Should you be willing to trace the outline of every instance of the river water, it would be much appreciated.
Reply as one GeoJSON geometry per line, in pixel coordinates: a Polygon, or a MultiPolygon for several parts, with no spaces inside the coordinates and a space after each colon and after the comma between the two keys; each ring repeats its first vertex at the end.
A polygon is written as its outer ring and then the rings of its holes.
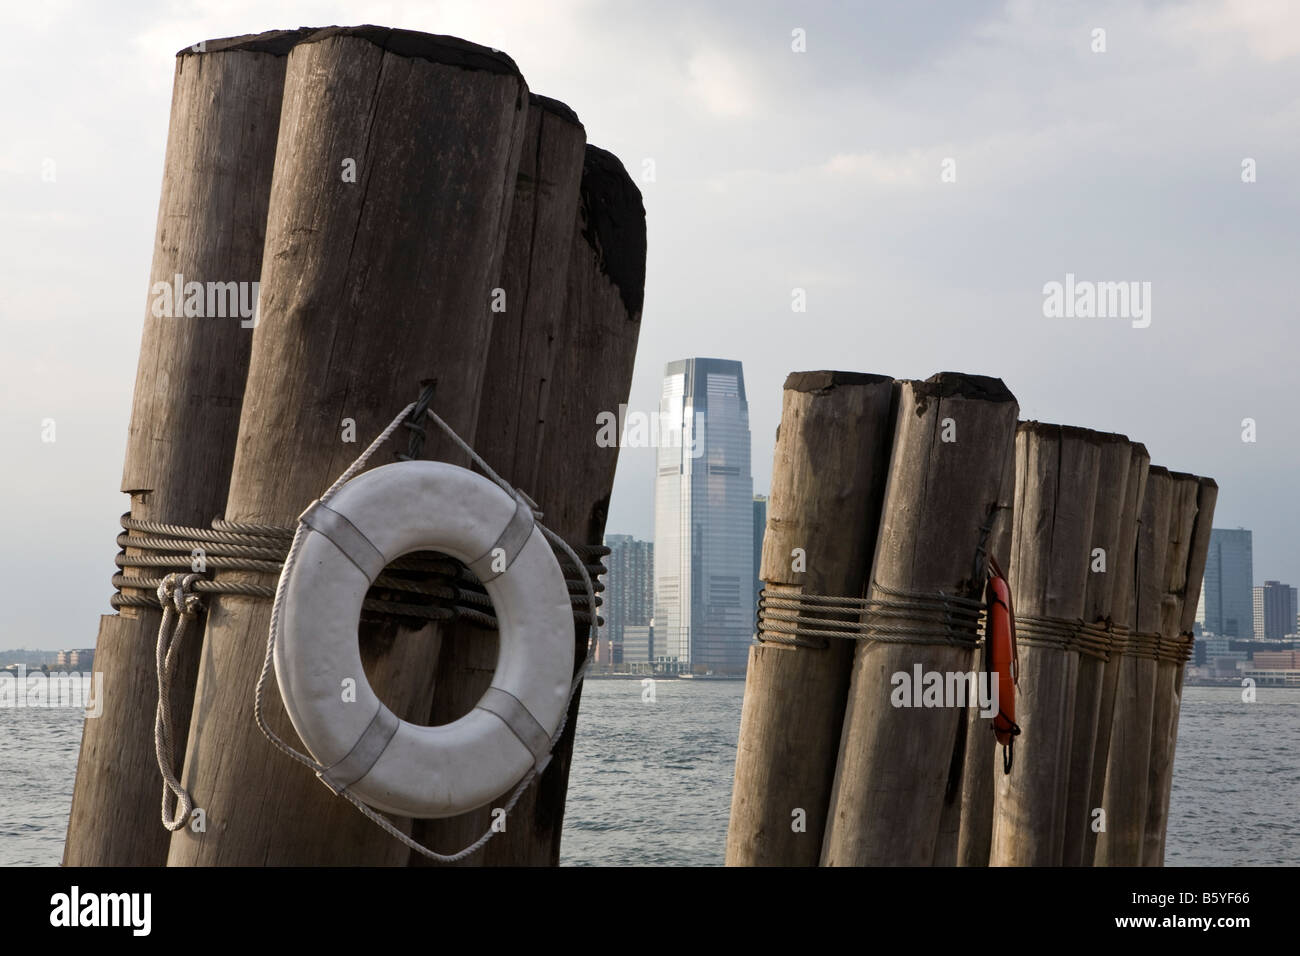
{"type": "MultiPolygon", "coordinates": [[[[563,865],[722,865],[743,686],[739,681],[657,680],[652,701],[638,680],[592,680],[584,688],[562,846],[563,865]]],[[[1187,688],[1181,718],[1167,841],[1167,865],[1300,865],[1300,704],[1300,689],[1258,689],[1255,703],[1242,703],[1240,691],[1232,688],[1187,688]]],[[[58,865],[61,855],[83,720],[75,708],[0,708],[0,865],[58,865]]]]}

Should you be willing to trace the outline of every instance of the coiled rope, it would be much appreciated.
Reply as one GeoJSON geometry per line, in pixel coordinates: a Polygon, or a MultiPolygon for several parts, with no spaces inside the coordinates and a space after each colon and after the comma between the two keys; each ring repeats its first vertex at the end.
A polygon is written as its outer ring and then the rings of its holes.
{"type": "Polygon", "coordinates": [[[1018,615],[1016,619],[1017,640],[1022,644],[1071,651],[1103,661],[1109,661],[1116,644],[1115,636],[1116,626],[1109,622],[1088,622],[1036,615],[1018,615]]]}
{"type": "MultiPolygon", "coordinates": [[[[170,831],[182,827],[192,811],[193,801],[172,770],[172,725],[169,700],[176,650],[190,622],[201,611],[200,593],[233,594],[274,599],[264,658],[254,695],[254,718],[263,735],[281,751],[319,774],[328,769],[280,738],[266,723],[262,710],[264,691],[272,664],[286,582],[304,537],[304,523],[293,528],[214,521],[211,531],[123,518],[127,534],[118,537],[121,546],[173,552],[169,555],[119,556],[119,567],[189,566],[189,553],[202,547],[212,567],[280,573],[279,581],[273,589],[263,585],[209,581],[194,573],[170,572],[157,582],[156,602],[164,610],[156,649],[159,701],[155,724],[155,750],[164,781],[162,824],[170,831]],[[147,533],[132,537],[132,530],[147,533]]],[[[587,610],[574,610],[575,621],[588,625],[587,650],[575,670],[563,718],[549,742],[552,751],[567,727],[573,699],[588,671],[599,632],[597,585],[592,579],[606,569],[598,563],[590,565],[578,557],[578,552],[602,557],[609,549],[598,546],[573,547],[541,522],[542,513],[534,508],[536,525],[566,565],[577,570],[581,592],[578,598],[587,610]]],[[[500,476],[423,401],[409,404],[318,499],[324,504],[356,474],[418,406],[495,483],[514,498],[517,490],[500,476]]],[[[429,619],[464,617],[495,626],[495,618],[461,602],[492,605],[484,590],[481,601],[472,588],[446,588],[434,595],[458,602],[451,608],[366,600],[373,610],[414,609],[429,619]]],[[[476,841],[454,854],[442,854],[420,844],[346,788],[339,792],[367,818],[412,850],[442,863],[453,863],[474,854],[496,834],[491,824],[476,841]]],[[[535,764],[512,790],[503,810],[508,815],[538,774],[535,764]]],[[[411,589],[412,582],[381,575],[375,586],[388,577],[388,587],[428,595],[437,585],[411,589]]],[[[114,606],[152,606],[154,601],[132,595],[115,595],[114,606]]],[[[151,580],[115,574],[114,585],[120,587],[150,586],[151,580]]],[[[411,570],[433,570],[426,565],[452,562],[447,556],[437,555],[411,570]]]]}
{"type": "MultiPolygon", "coordinates": [[[[904,643],[975,648],[981,645],[985,624],[984,601],[941,591],[924,591],[887,587],[873,579],[868,589],[869,598],[804,594],[799,586],[768,583],[759,591],[755,640],[760,642],[827,650],[831,638],[884,643],[904,643]]],[[[987,545],[997,513],[1011,506],[994,502],[989,505],[972,558],[972,580],[983,582],[994,564],[987,545]]]]}
{"type": "Polygon", "coordinates": [[[768,584],[759,592],[757,641],[822,649],[829,647],[831,638],[891,643],[936,644],[974,648],[978,646],[983,617],[983,601],[950,594],[890,588],[873,581],[870,593],[886,597],[854,598],[800,593],[795,586],[768,584]]]}
{"type": "MultiPolygon", "coordinates": [[[[116,540],[121,550],[114,558],[119,569],[161,568],[182,573],[198,570],[250,571],[266,574],[280,574],[295,528],[214,520],[210,530],[135,519],[128,512],[119,519],[124,531],[116,540]]],[[[463,563],[437,552],[418,552],[395,560],[376,580],[362,606],[365,611],[395,616],[440,621],[461,618],[484,629],[495,629],[497,625],[488,593],[463,563]],[[395,592],[399,601],[377,596],[386,591],[395,592]],[[426,603],[399,600],[412,594],[426,603]]],[[[112,607],[164,607],[155,593],[165,579],[116,573],[110,581],[118,591],[109,599],[112,607]],[[150,589],[141,593],[124,593],[122,589],[150,589]]],[[[274,598],[274,586],[253,581],[198,579],[187,588],[192,593],[237,595],[267,599],[274,598]]],[[[587,624],[582,580],[561,550],[555,549],[569,589],[576,619],[587,624]]],[[[609,553],[607,546],[574,545],[574,551],[583,556],[587,573],[594,579],[607,572],[600,559],[609,553]]],[[[596,592],[604,591],[604,584],[596,582],[596,592]]]]}
{"type": "Polygon", "coordinates": [[[1132,657],[1157,661],[1161,660],[1161,635],[1157,632],[1131,631],[1128,635],[1125,651],[1127,655],[1132,657]]]}

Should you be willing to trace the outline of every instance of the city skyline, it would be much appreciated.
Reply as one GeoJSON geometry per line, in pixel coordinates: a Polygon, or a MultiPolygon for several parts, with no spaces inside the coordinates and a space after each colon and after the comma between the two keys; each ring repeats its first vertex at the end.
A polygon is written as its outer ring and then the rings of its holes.
{"type": "MultiPolygon", "coordinates": [[[[1300,510],[1289,505],[1300,458],[1300,421],[1289,415],[1297,338],[1290,286],[1297,190],[1292,94],[1300,68],[1299,10],[1264,4],[1246,14],[1225,6],[961,4],[938,19],[918,7],[860,11],[671,2],[650,10],[561,0],[558,7],[511,3],[506,11],[398,3],[393,17],[405,28],[453,34],[511,52],[535,89],[575,105],[597,144],[624,157],[644,196],[649,234],[645,310],[629,407],[654,410],[664,363],[682,355],[726,354],[745,363],[757,488],[768,487],[783,378],[792,370],[846,367],[918,379],[948,368],[1003,377],[1026,417],[1122,432],[1147,445],[1154,463],[1216,478],[1218,523],[1255,528],[1256,563],[1273,579],[1300,582],[1300,510]],[[1042,286],[1071,272],[1086,279],[1150,280],[1155,301],[1151,325],[1043,316],[1042,286]],[[1092,53],[1091,29],[1105,25],[1111,49],[1092,53]],[[806,30],[807,51],[791,51],[792,28],[806,30]],[[1242,181],[1243,159],[1258,163],[1254,181],[1242,181]],[[1245,442],[1243,419],[1259,426],[1245,442]],[[950,157],[956,178],[940,179],[950,157]]],[[[156,222],[175,51],[202,39],[286,24],[245,4],[186,7],[147,1],[127,8],[18,7],[0,64],[11,89],[36,84],[42,95],[12,98],[14,136],[0,150],[11,228],[0,234],[0,322],[8,342],[6,439],[13,461],[0,480],[16,509],[14,531],[33,551],[3,559],[13,590],[0,615],[0,643],[51,647],[86,642],[97,615],[107,613],[118,517],[129,506],[119,484],[156,222]],[[61,73],[42,51],[53,41],[100,51],[83,73],[61,73]],[[55,604],[90,626],[71,627],[47,615],[55,604]],[[58,422],[58,442],[40,441],[43,420],[58,422]],[[79,262],[83,281],[67,282],[66,263],[79,262]]],[[[649,449],[622,450],[609,527],[649,539],[655,458],[649,449]]],[[[287,23],[350,22],[357,13],[344,3],[300,9],[287,23]]]]}

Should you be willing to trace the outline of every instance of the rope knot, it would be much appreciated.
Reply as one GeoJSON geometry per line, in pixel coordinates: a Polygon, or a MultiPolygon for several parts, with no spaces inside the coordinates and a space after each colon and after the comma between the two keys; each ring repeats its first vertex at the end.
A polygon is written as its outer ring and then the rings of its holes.
{"type": "Polygon", "coordinates": [[[174,610],[177,614],[187,617],[195,616],[202,608],[201,595],[188,591],[194,582],[203,577],[196,573],[185,574],[174,572],[166,575],[158,586],[157,593],[160,604],[164,610],[174,610]]]}

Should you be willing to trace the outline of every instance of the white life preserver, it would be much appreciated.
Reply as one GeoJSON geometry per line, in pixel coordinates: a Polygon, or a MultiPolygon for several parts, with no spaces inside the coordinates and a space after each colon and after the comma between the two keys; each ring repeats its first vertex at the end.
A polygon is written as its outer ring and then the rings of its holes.
{"type": "Polygon", "coordinates": [[[543,768],[568,702],[574,663],[574,622],[567,586],[551,546],[535,524],[531,508],[489,480],[466,469],[440,462],[406,461],[375,468],[349,481],[325,504],[316,501],[299,519],[307,526],[294,565],[286,570],[274,659],[278,685],[292,725],[322,770],[318,776],[337,793],[345,788],[375,809],[409,817],[436,818],[456,815],[481,806],[506,792],[532,767],[543,768]],[[418,550],[438,550],[465,562],[479,576],[493,602],[499,630],[499,654],[492,686],[472,711],[449,725],[430,727],[399,720],[376,696],[363,672],[357,631],[362,602],[375,577],[396,557],[418,550]]]}

